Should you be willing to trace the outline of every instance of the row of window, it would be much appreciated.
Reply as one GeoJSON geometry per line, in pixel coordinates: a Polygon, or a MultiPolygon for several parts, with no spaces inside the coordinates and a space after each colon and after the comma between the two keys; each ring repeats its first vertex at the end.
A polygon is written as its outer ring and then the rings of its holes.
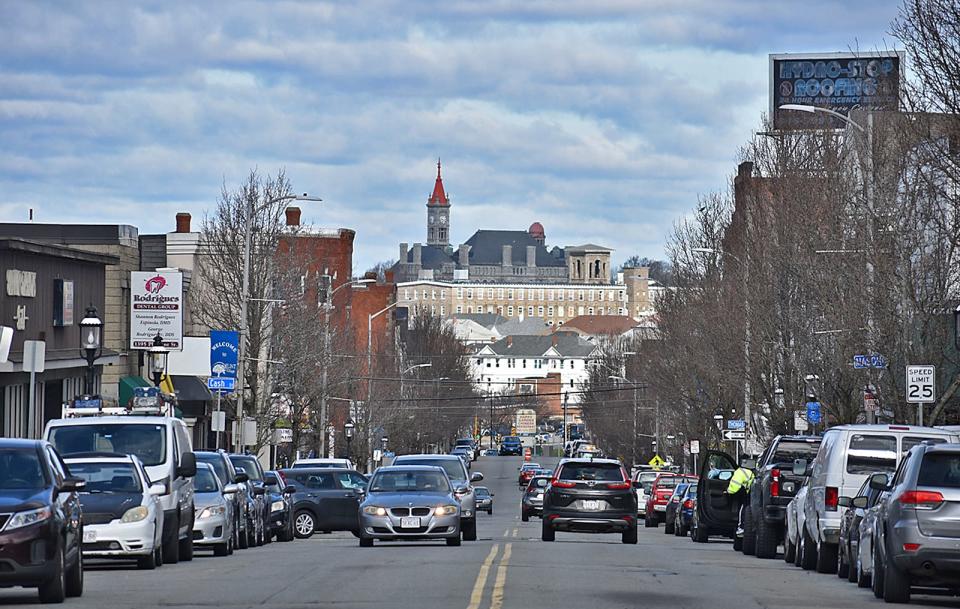
{"type": "MultiPolygon", "coordinates": [[[[501,300],[562,301],[566,300],[571,301],[603,302],[626,301],[626,295],[625,290],[618,290],[616,294],[612,290],[594,289],[582,290],[503,288],[460,288],[455,289],[457,300],[471,300],[496,299],[501,300]]],[[[446,300],[448,290],[405,288],[404,297],[406,301],[427,300],[446,300]]]]}
{"type": "Polygon", "coordinates": [[[492,305],[474,307],[470,305],[457,305],[455,309],[457,314],[485,313],[493,313],[510,318],[526,314],[529,317],[535,316],[551,319],[555,317],[573,317],[577,315],[626,315],[626,308],[602,307],[589,307],[579,306],[575,310],[574,306],[546,306],[528,306],[525,311],[523,306],[516,307],[509,305],[505,307],[501,305],[496,306],[492,305]]]}
{"type": "MultiPolygon", "coordinates": [[[[518,368],[527,369],[528,359],[504,358],[477,358],[476,361],[477,366],[489,368],[501,368],[501,361],[505,361],[505,367],[512,369],[518,368]]],[[[576,369],[577,360],[568,360],[552,358],[545,359],[531,359],[533,369],[541,369],[549,367],[551,369],[576,369]]],[[[586,363],[581,363],[581,368],[585,367],[586,363]]]]}

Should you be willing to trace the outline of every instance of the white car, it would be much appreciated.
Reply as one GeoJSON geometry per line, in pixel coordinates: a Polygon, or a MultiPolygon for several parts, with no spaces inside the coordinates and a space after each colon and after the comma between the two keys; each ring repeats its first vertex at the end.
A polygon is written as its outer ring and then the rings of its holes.
{"type": "Polygon", "coordinates": [[[802,547],[801,532],[804,526],[804,513],[803,508],[808,488],[805,483],[788,504],[786,510],[786,524],[784,560],[789,563],[793,563],[797,566],[802,566],[802,547]]]}
{"type": "Polygon", "coordinates": [[[193,529],[194,545],[212,548],[215,556],[224,556],[234,553],[234,528],[236,520],[234,503],[230,496],[239,492],[239,486],[235,484],[224,485],[217,476],[212,466],[205,463],[200,463],[194,480],[195,488],[194,498],[198,514],[193,529]]]}
{"type": "Polygon", "coordinates": [[[646,504],[649,497],[649,492],[652,488],[653,483],[656,479],[660,472],[652,470],[641,470],[636,473],[633,482],[638,502],[638,517],[644,518],[646,515],[646,504]]]}
{"type": "Polygon", "coordinates": [[[356,469],[354,465],[350,459],[340,458],[305,458],[297,459],[292,465],[292,469],[303,468],[333,468],[356,469]]]}
{"type": "Polygon", "coordinates": [[[166,490],[163,484],[151,485],[144,466],[136,456],[105,453],[91,453],[90,455],[65,459],[71,475],[83,479],[86,484],[80,495],[83,525],[82,551],[85,557],[135,559],[140,569],[153,569],[162,563],[162,541],[164,513],[159,498],[166,490]]]}

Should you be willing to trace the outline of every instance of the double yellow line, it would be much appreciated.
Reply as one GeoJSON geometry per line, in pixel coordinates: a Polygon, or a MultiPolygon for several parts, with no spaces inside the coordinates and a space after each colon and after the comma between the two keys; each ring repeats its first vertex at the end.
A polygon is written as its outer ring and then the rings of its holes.
{"type": "MultiPolygon", "coordinates": [[[[496,576],[490,599],[490,609],[502,609],[507,572],[512,551],[512,543],[506,543],[497,568],[496,576]]],[[[470,601],[467,609],[478,609],[483,601],[484,591],[490,570],[497,557],[500,548],[500,544],[494,544],[482,565],[480,569],[471,594],[470,601]]]]}

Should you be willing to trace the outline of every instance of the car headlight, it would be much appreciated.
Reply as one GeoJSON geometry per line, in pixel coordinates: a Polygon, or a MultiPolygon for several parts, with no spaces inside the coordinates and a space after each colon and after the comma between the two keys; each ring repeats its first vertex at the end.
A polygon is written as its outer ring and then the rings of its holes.
{"type": "Polygon", "coordinates": [[[225,514],[226,510],[225,506],[212,506],[204,508],[199,514],[198,519],[202,519],[211,518],[216,516],[220,516],[225,514]]]}
{"type": "Polygon", "coordinates": [[[285,509],[285,502],[281,500],[279,500],[272,503],[271,504],[271,511],[281,511],[285,509]]]}
{"type": "Polygon", "coordinates": [[[120,522],[127,523],[140,522],[148,517],[149,511],[147,507],[143,506],[137,506],[126,511],[122,517],[120,522]]]}
{"type": "Polygon", "coordinates": [[[42,507],[33,510],[18,512],[11,517],[6,524],[3,530],[7,531],[28,526],[42,522],[51,517],[53,511],[48,507],[42,507]]]}
{"type": "Polygon", "coordinates": [[[452,515],[457,513],[458,506],[452,505],[445,505],[443,506],[437,506],[434,511],[435,515],[437,516],[452,515]]]}
{"type": "Polygon", "coordinates": [[[385,508],[377,506],[363,506],[363,512],[364,514],[380,516],[386,516],[387,513],[385,508]]]}

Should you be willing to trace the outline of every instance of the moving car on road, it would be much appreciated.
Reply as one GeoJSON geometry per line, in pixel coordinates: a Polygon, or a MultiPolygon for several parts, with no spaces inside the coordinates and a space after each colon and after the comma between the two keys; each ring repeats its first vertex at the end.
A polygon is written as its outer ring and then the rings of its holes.
{"type": "Polygon", "coordinates": [[[319,531],[350,531],[358,535],[359,527],[357,508],[363,496],[359,493],[367,486],[367,478],[354,470],[323,468],[300,468],[296,469],[279,470],[280,477],[288,484],[293,486],[294,532],[297,538],[307,538],[319,531]]]}
{"type": "Polygon", "coordinates": [[[523,446],[521,440],[518,436],[504,436],[500,443],[499,455],[504,456],[509,456],[514,455],[518,456],[522,454],[523,450],[523,446]]]}
{"type": "Polygon", "coordinates": [[[636,498],[629,478],[618,460],[589,460],[563,459],[558,466],[554,477],[546,489],[543,500],[542,541],[553,542],[557,531],[596,533],[620,533],[624,544],[637,544],[636,498]]]}
{"type": "Polygon", "coordinates": [[[461,542],[461,505],[454,493],[454,486],[442,467],[416,465],[394,466],[378,468],[371,481],[366,496],[359,510],[359,546],[372,547],[375,539],[396,540],[419,540],[442,539],[450,546],[459,546],[461,542]]]}
{"type": "Polygon", "coordinates": [[[66,596],[79,596],[83,593],[82,518],[78,492],[85,486],[83,480],[70,476],[68,468],[51,445],[44,441],[4,439],[0,439],[0,555],[0,586],[37,587],[40,601],[44,603],[61,603],[66,596]]]}
{"type": "Polygon", "coordinates": [[[471,461],[475,461],[478,457],[478,448],[473,438],[463,438],[455,440],[455,448],[466,447],[469,451],[471,461]]]}
{"type": "Polygon", "coordinates": [[[485,511],[491,516],[493,512],[493,500],[494,494],[490,492],[488,488],[484,486],[475,486],[474,488],[476,499],[476,507],[477,511],[485,511]]]}
{"type": "Polygon", "coordinates": [[[550,482],[551,476],[535,475],[530,481],[525,491],[521,501],[521,518],[524,522],[528,521],[531,516],[542,516],[543,508],[543,498],[546,488],[550,482]]]}
{"type": "Polygon", "coordinates": [[[442,467],[446,473],[453,487],[455,496],[459,499],[461,507],[460,513],[461,521],[460,528],[464,541],[473,541],[477,540],[476,523],[476,502],[474,489],[471,484],[483,480],[483,474],[478,472],[468,474],[467,469],[459,457],[448,455],[405,455],[399,456],[394,460],[393,465],[425,465],[442,467]]]}
{"type": "Polygon", "coordinates": [[[212,548],[215,556],[225,556],[233,553],[234,547],[235,507],[231,497],[239,491],[239,485],[231,484],[224,486],[211,465],[200,462],[194,479],[195,487],[195,501],[198,513],[193,533],[194,545],[202,547],[212,548]]]}
{"type": "Polygon", "coordinates": [[[136,456],[105,453],[75,454],[65,461],[72,475],[85,481],[80,497],[84,529],[83,552],[86,557],[134,559],[140,569],[153,569],[162,563],[163,510],[159,500],[165,489],[162,484],[151,485],[143,465],[136,456]]]}
{"type": "Polygon", "coordinates": [[[525,489],[537,471],[541,469],[540,463],[527,462],[519,467],[518,478],[518,484],[521,490],[525,489]]]}

